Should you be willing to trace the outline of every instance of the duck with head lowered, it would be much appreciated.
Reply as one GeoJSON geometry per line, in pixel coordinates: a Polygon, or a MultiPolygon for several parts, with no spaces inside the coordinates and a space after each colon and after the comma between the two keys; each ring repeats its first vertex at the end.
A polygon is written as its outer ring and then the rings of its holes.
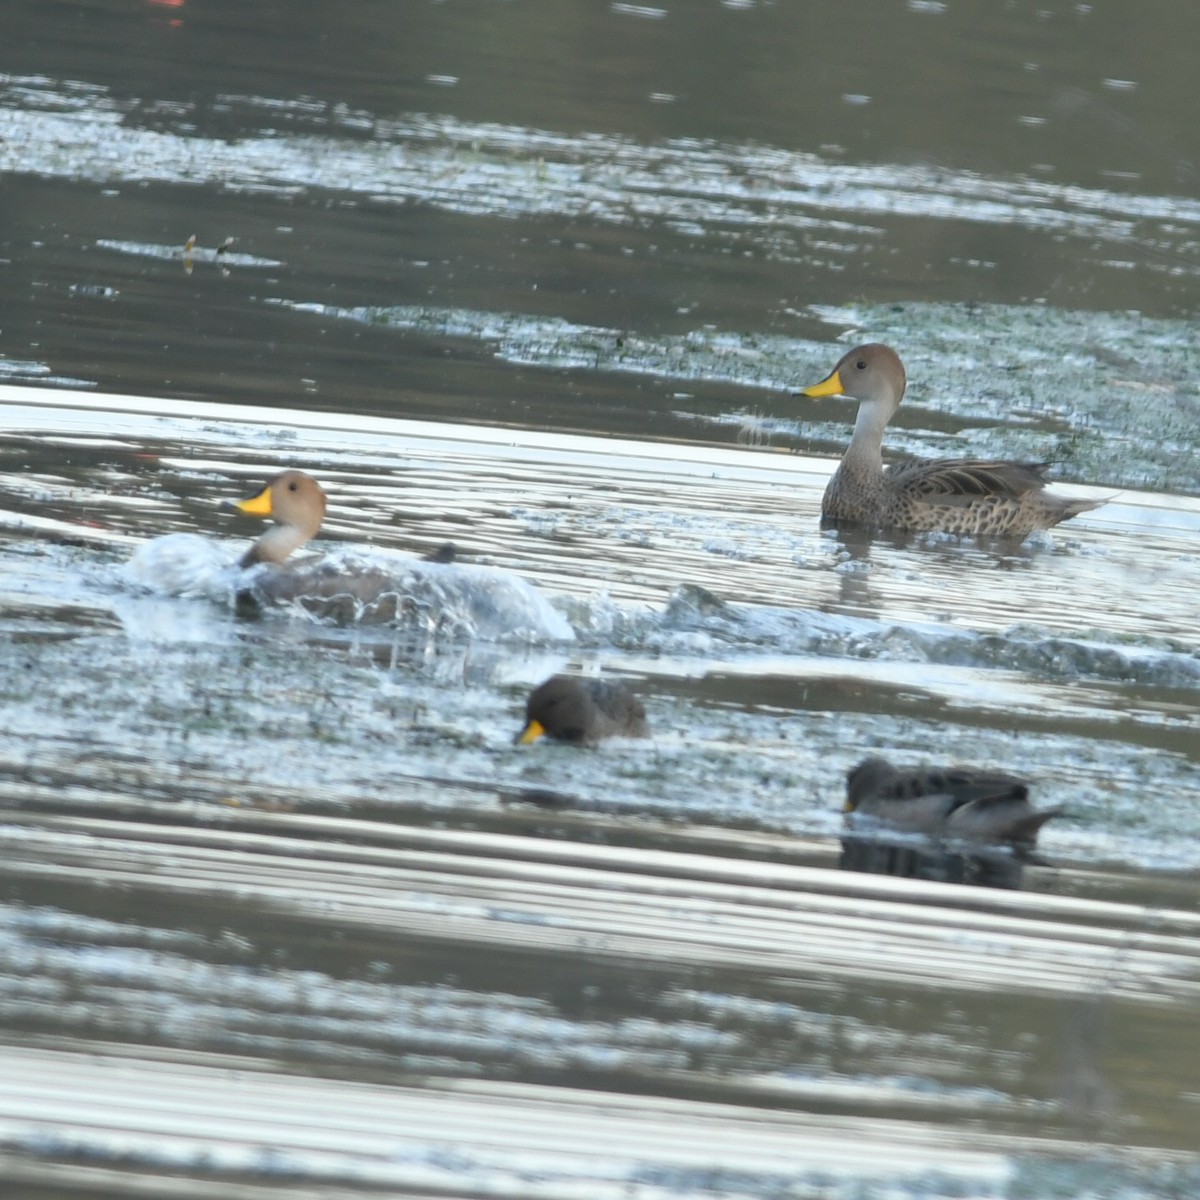
{"type": "Polygon", "coordinates": [[[648,737],[648,727],[643,703],[621,681],[556,674],[531,690],[526,703],[525,724],[514,740],[517,744],[527,745],[544,737],[575,745],[590,745],[610,737],[648,737]]]}
{"type": "Polygon", "coordinates": [[[1026,852],[1033,849],[1042,825],[1062,812],[1062,808],[1036,809],[1030,801],[1028,783],[1005,772],[966,766],[899,768],[880,756],[871,756],[848,771],[844,813],[858,815],[886,828],[933,837],[1012,847],[1026,852]]]}
{"type": "Polygon", "coordinates": [[[1022,538],[1036,530],[1046,529],[1098,506],[1100,502],[1073,499],[1046,490],[1046,463],[974,459],[908,460],[884,467],[881,454],[884,431],[901,403],[906,387],[906,372],[897,352],[883,343],[860,344],[844,355],[827,378],[796,393],[812,398],[844,395],[860,403],[851,441],[822,498],[823,522],[907,531],[1022,538]]]}
{"type": "Polygon", "coordinates": [[[220,544],[194,534],[171,534],[141,545],[127,566],[127,576],[148,589],[166,594],[200,596],[237,602],[239,609],[293,608],[334,623],[383,623],[421,628],[438,635],[480,637],[490,640],[571,641],[575,636],[569,623],[535,588],[519,576],[497,568],[453,562],[445,547],[426,560],[382,548],[349,544],[320,553],[295,556],[319,533],[328,507],[325,492],[311,475],[291,468],[276,475],[253,497],[223,504],[244,514],[269,519],[273,524],[234,562],[220,544]]]}

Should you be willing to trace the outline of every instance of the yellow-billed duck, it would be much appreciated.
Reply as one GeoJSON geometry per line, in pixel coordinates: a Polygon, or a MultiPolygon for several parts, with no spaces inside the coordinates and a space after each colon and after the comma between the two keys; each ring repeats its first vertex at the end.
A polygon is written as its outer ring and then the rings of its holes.
{"type": "Polygon", "coordinates": [[[648,733],[644,707],[623,683],[611,680],[589,679],[559,674],[551,677],[533,689],[527,700],[524,726],[514,740],[518,744],[529,744],[544,736],[568,743],[583,744],[614,736],[645,737],[648,733]]]}
{"type": "Polygon", "coordinates": [[[325,493],[315,479],[300,470],[287,470],[275,476],[253,497],[227,504],[243,514],[270,519],[273,525],[233,564],[220,544],[194,534],[174,534],[154,539],[137,549],[126,572],[137,583],[163,594],[234,598],[240,610],[278,605],[298,607],[321,619],[343,623],[386,623],[419,628],[440,636],[479,637],[489,640],[572,641],[575,635],[569,623],[528,581],[500,568],[454,562],[453,547],[443,546],[428,559],[418,559],[395,551],[362,545],[337,546],[323,553],[293,557],[319,533],[327,508],[325,493]]]}
{"type": "Polygon", "coordinates": [[[1036,530],[1045,529],[1098,506],[1100,502],[1072,499],[1047,491],[1044,474],[1049,464],[999,460],[957,459],[901,461],[885,468],[882,459],[883,432],[901,403],[906,387],[906,373],[898,354],[888,346],[874,342],[849,350],[825,379],[798,392],[810,398],[842,395],[860,402],[853,435],[839,467],[828,484],[822,500],[822,518],[828,522],[921,532],[942,532],[959,535],[1023,537],[1036,530]]]}

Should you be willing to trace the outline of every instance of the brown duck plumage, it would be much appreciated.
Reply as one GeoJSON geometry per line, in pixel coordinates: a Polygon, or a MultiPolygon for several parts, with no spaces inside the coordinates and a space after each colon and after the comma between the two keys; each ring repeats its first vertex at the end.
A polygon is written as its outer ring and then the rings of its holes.
{"type": "Polygon", "coordinates": [[[1046,490],[1044,474],[1049,464],[967,459],[913,460],[883,467],[882,450],[883,433],[903,398],[907,378],[900,358],[890,347],[875,342],[848,351],[826,379],[799,392],[811,398],[841,395],[860,401],[851,442],[822,499],[822,517],[830,522],[923,532],[937,531],[960,535],[1025,536],[1097,507],[1097,502],[1069,499],[1046,490]]]}
{"type": "Polygon", "coordinates": [[[902,770],[880,757],[870,757],[848,772],[845,811],[869,816],[896,829],[987,843],[1008,843],[1029,849],[1035,844],[1040,827],[1063,810],[1058,808],[1038,810],[1030,804],[1027,783],[1010,774],[962,766],[902,770]]]}
{"type": "Polygon", "coordinates": [[[527,698],[525,726],[514,740],[519,744],[528,744],[544,736],[570,743],[591,743],[610,736],[646,737],[648,731],[643,704],[622,683],[610,680],[586,679],[564,675],[554,675],[536,687],[527,698]]]}

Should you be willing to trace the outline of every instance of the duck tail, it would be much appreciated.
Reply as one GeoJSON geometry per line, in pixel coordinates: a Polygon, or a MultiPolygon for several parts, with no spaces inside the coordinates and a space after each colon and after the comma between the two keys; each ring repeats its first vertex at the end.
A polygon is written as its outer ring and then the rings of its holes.
{"type": "Polygon", "coordinates": [[[1108,501],[1104,500],[1089,500],[1060,498],[1059,506],[1062,516],[1058,519],[1064,521],[1075,517],[1083,513],[1099,507],[1108,501]]]}
{"type": "Polygon", "coordinates": [[[1051,819],[1062,814],[1064,810],[1061,806],[1047,809],[1031,812],[1019,818],[1012,827],[1011,838],[1014,842],[1032,844],[1036,842],[1038,834],[1043,826],[1051,819]]]}
{"type": "Polygon", "coordinates": [[[1095,500],[1067,497],[1052,491],[1042,491],[1041,496],[1045,523],[1038,528],[1050,528],[1103,505],[1107,500],[1095,500]]]}

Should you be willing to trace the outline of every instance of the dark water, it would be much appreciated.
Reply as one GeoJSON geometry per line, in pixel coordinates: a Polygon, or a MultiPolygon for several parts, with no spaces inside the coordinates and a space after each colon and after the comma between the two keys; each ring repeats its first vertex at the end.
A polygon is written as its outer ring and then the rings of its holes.
{"type": "MultiPolygon", "coordinates": [[[[1154,318],[1190,316],[1200,262],[1194,133],[1187,104],[1193,6],[1180,1],[1130,15],[1100,5],[864,5],[850,20],[842,5],[686,3],[664,10],[598,5],[390,4],[350,14],[320,5],[34,5],[7,5],[0,70],[8,74],[4,163],[5,353],[111,390],[282,402],[480,421],[691,435],[665,410],[670,393],[655,377],[544,373],[493,361],[491,338],[382,331],[272,307],[268,299],[333,308],[420,306],[556,320],[650,338],[708,330],[829,340],[829,329],[808,306],[897,303],[1046,304],[1093,313],[1137,311],[1154,318]],[[228,237],[247,262],[224,274],[209,261],[184,274],[177,253],[191,234],[210,253],[228,237]]],[[[1105,341],[1100,317],[1077,341],[1105,341]]],[[[792,360],[776,387],[812,367],[792,360]]],[[[735,403],[767,404],[761,391],[735,403]]]]}
{"type": "Polygon", "coordinates": [[[0,1189],[12,1197],[333,1195],[941,1197],[1188,1196],[1200,1183],[1198,650],[1200,200],[1193,110],[1200,11],[1194,4],[719,3],[34,4],[15,0],[0,15],[0,1189]],[[575,630],[573,642],[529,645],[236,617],[217,603],[144,594],[121,573],[137,542],[182,529],[232,543],[255,532],[216,507],[286,464],[312,471],[330,492],[329,539],[423,554],[446,540],[539,586],[575,630]],[[1108,504],[1021,548],[841,541],[818,530],[820,491],[847,437],[847,406],[798,402],[787,390],[825,375],[846,342],[871,336],[900,347],[912,384],[888,445],[901,452],[1051,457],[1057,476],[1108,504]],[[842,778],[863,755],[882,751],[910,763],[962,759],[1028,774],[1038,804],[1062,806],[1033,865],[842,842],[842,778]],[[585,751],[511,746],[527,687],[561,667],[627,676],[647,701],[654,739],[585,751]]]}

